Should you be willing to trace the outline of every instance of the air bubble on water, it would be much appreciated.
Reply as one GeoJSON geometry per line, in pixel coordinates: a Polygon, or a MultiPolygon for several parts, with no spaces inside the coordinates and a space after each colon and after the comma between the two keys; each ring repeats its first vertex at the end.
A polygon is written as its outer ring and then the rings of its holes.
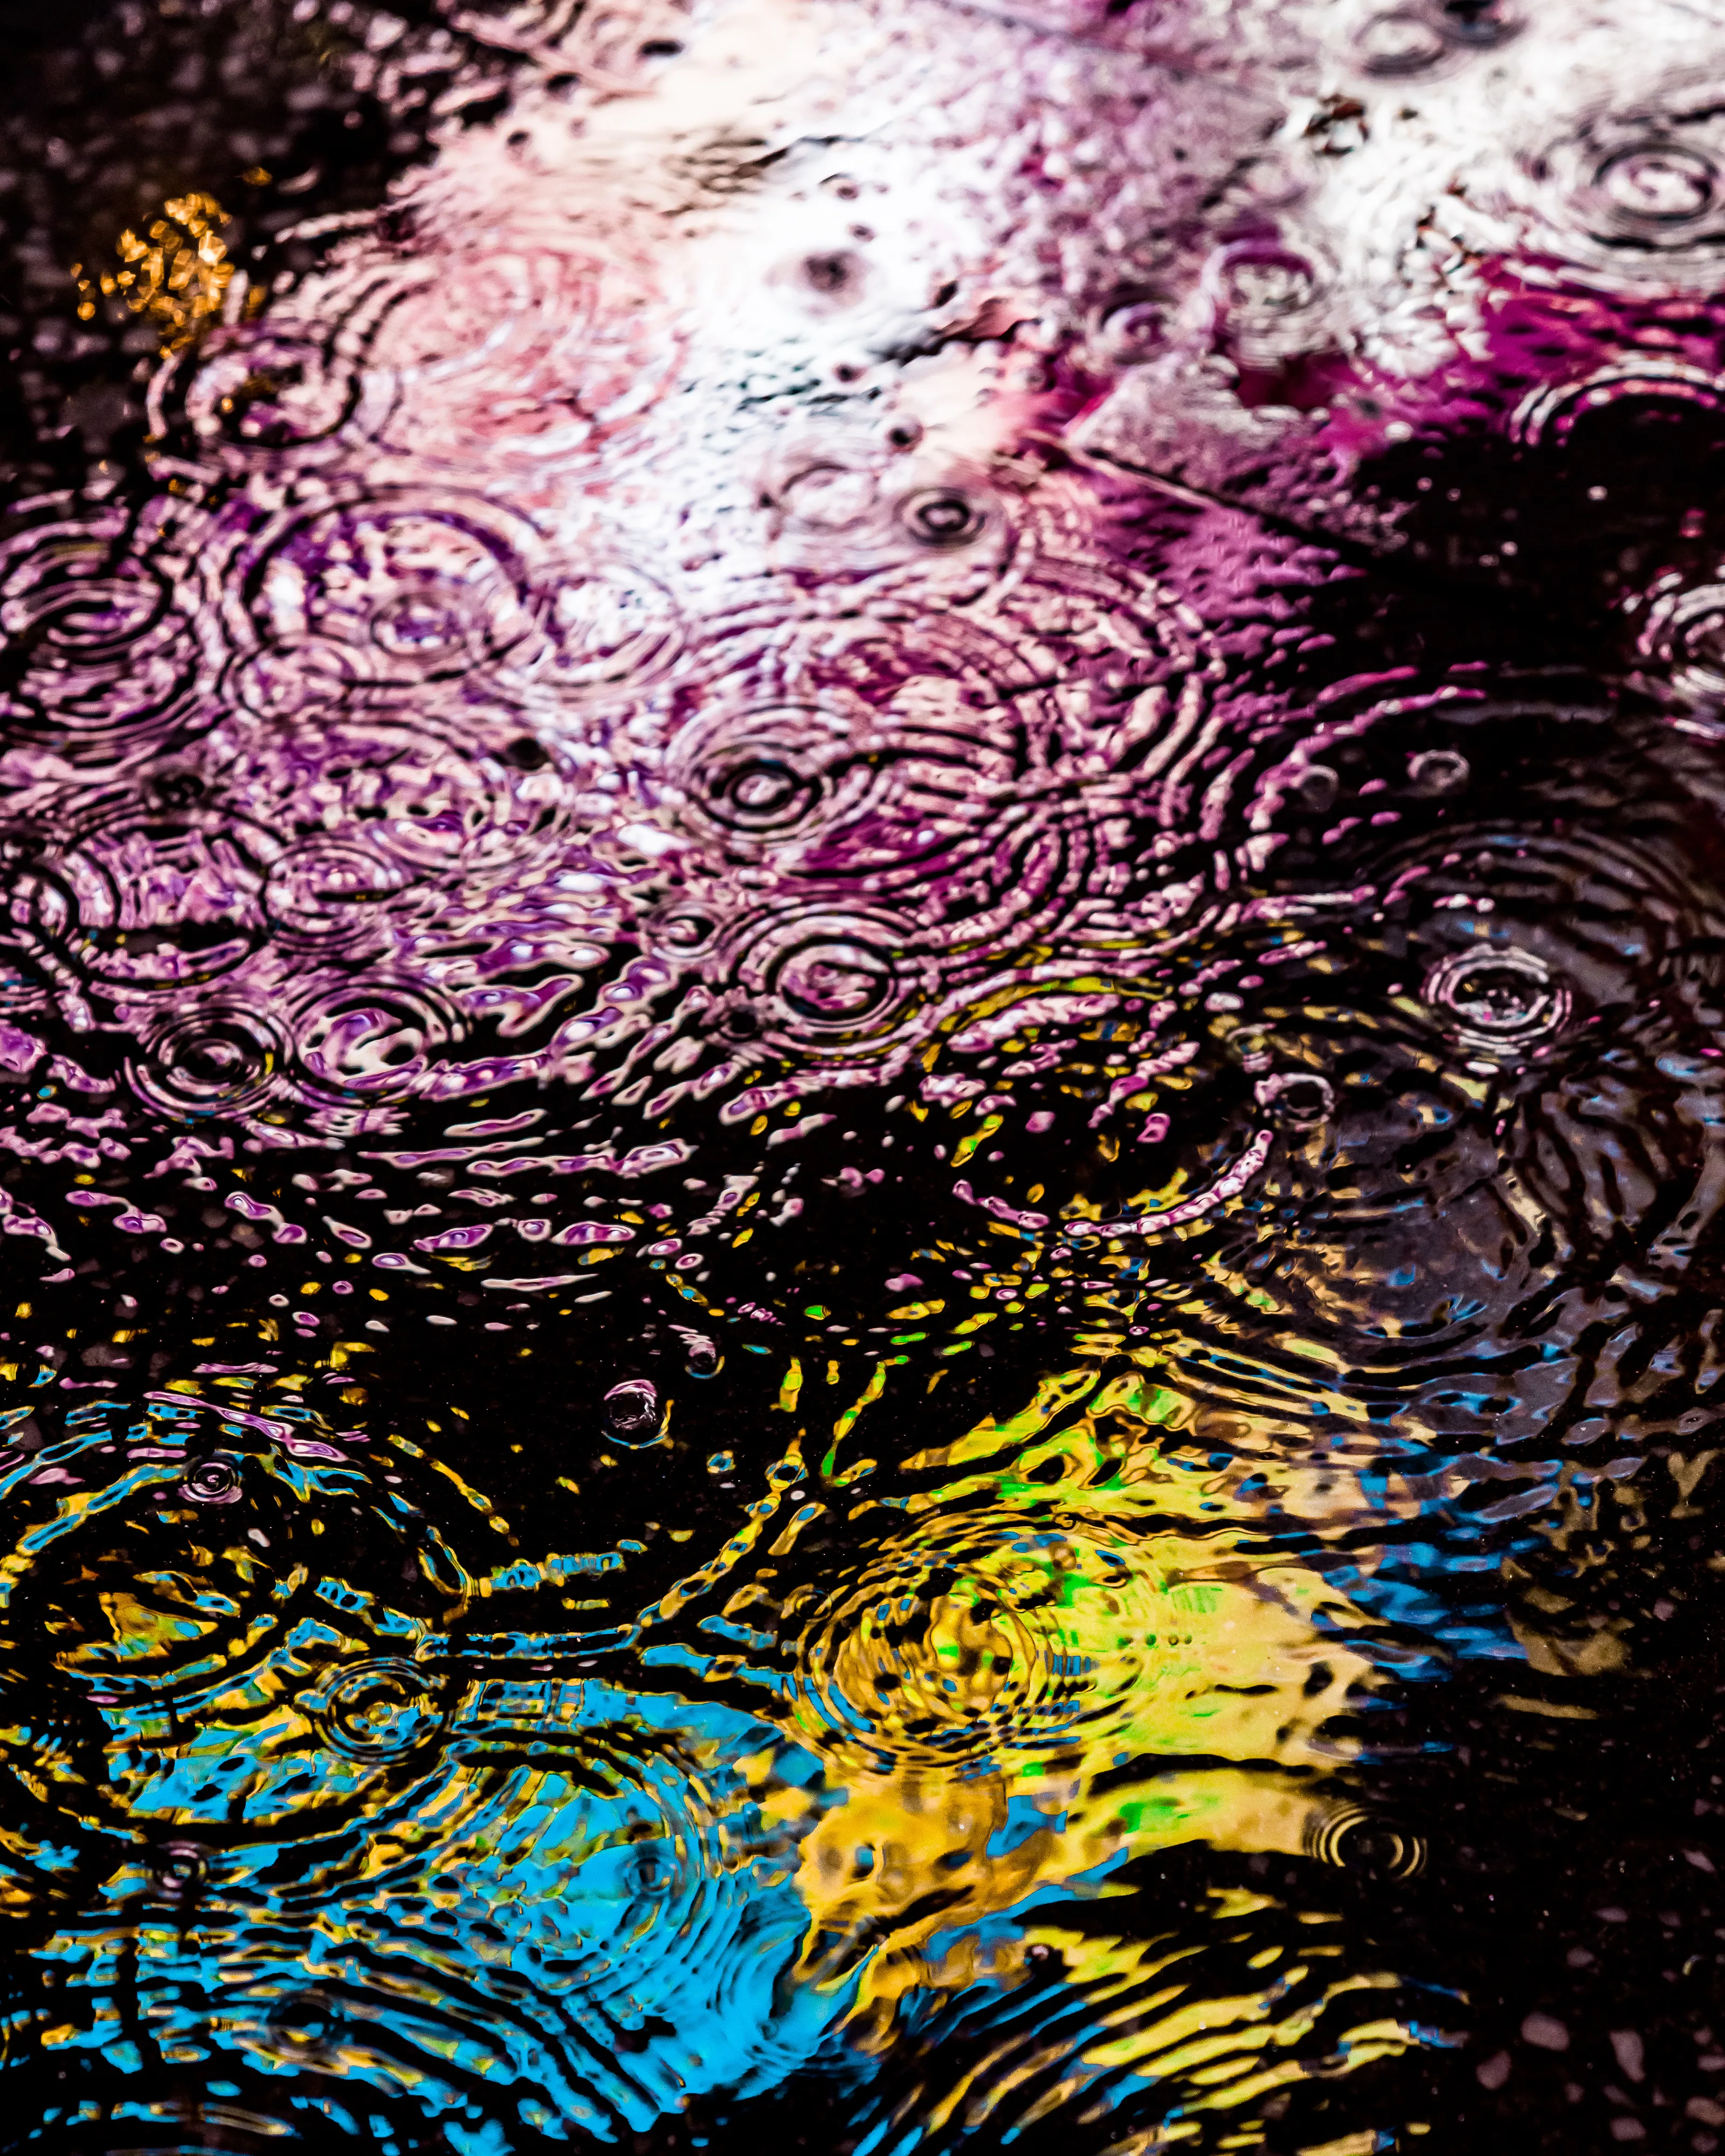
{"type": "Polygon", "coordinates": [[[679,1328],[684,1342],[688,1374],[694,1378],[711,1378],[717,1373],[722,1359],[717,1342],[709,1336],[687,1328],[679,1328]]]}

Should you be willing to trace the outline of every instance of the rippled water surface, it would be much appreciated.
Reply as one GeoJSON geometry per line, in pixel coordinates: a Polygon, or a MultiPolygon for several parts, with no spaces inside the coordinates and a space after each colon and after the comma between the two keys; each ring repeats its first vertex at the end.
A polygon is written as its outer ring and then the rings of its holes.
{"type": "Polygon", "coordinates": [[[1717,2149],[1725,2124],[1725,16],[1708,0],[14,0],[0,152],[0,1256],[1,2147],[54,2156],[771,2153],[1117,2156],[1717,2149]]]}

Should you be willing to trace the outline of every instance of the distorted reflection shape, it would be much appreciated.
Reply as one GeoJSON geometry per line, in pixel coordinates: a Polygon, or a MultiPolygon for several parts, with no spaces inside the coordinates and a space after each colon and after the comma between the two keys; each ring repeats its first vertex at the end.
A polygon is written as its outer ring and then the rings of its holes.
{"type": "MultiPolygon", "coordinates": [[[[1376,1835],[1394,1865],[1417,1869],[1418,1848],[1337,1792],[1356,1743],[1322,1734],[1353,1689],[1373,1681],[1369,1619],[1297,1563],[1239,1558],[1219,1512],[1244,1527],[1255,1508],[1214,1503],[1218,1482],[1164,1456],[1172,1401],[1141,1376],[1101,1383],[1094,1366],[1048,1378],[1024,1410],[906,1466],[947,1471],[944,1484],[907,1505],[914,1522],[880,1545],[865,1573],[819,1594],[738,1593],[730,1606],[800,1630],[793,1722],[846,1794],[810,1832],[798,1880],[813,1913],[804,1966],[825,1986],[857,1970],[856,2041],[886,2058],[942,2011],[988,2020],[1058,1959],[1070,1989],[1036,1988],[1011,2011],[1016,2029],[927,2113],[964,2134],[1027,2124],[1060,2105],[1093,2122],[1152,2092],[1165,2118],[1245,2106],[1312,2071],[1310,2037],[1341,1993],[1364,1993],[1343,2054],[1357,2066],[1441,2038],[1366,2004],[1399,1983],[1382,1970],[1303,1993],[1291,1967],[1260,1994],[1171,2007],[1187,1986],[1156,1983],[1168,1964],[1153,1948],[1093,1934],[1080,1911],[1128,1892],[1129,1868],[1154,1853],[1199,1840],[1217,1850],[1305,1854],[1344,1865],[1376,1835]],[[1038,2090],[1037,2073],[1058,2056],[1057,2088],[1038,2090]]],[[[1271,1905],[1250,1894],[1222,1898],[1230,1916],[1271,1905]]],[[[1201,1962],[1185,1973],[1202,2001],[1207,1977],[1201,1962]]]]}
{"type": "MultiPolygon", "coordinates": [[[[81,1410],[79,1430],[15,1465],[8,1491],[23,1529],[8,1573],[8,1898],[37,1936],[30,1965],[63,2019],[43,2041],[74,2076],[105,2067],[151,2084],[189,2065],[247,2076],[253,2105],[300,2131],[352,2130],[364,2087],[480,2134],[494,2103],[552,2136],[643,2126],[691,2089],[781,2076],[819,2043],[834,2003],[784,1986],[805,1917],[793,1886],[796,1843],[823,1804],[814,1761],[757,1718],[546,1668],[580,1656],[579,1639],[461,1645],[442,1630],[476,1599],[526,1586],[510,1574],[475,1578],[399,1486],[291,1403],[250,1411],[162,1393],[130,1424],[112,1409],[81,1410]],[[351,1584],[379,1544],[406,1559],[394,1604],[351,1584]]],[[[602,1572],[619,1558],[550,1559],[553,1574],[602,1572]]]]}
{"type": "MultiPolygon", "coordinates": [[[[601,1659],[621,1635],[474,1631],[513,1597],[628,1568],[626,1550],[474,1571],[455,1544],[501,1522],[483,1497],[400,1440],[376,1445],[240,1378],[223,1401],[185,1382],[129,1410],[118,1403],[72,1410],[63,1438],[12,1455],[8,1496],[19,1527],[8,1573],[9,1900],[36,1937],[23,1985],[47,1984],[64,2019],[49,2034],[65,2071],[154,2081],[187,2066],[242,2075],[253,2116],[352,2132],[357,2087],[459,2132],[502,2102],[537,2133],[636,2128],[701,2087],[764,2087],[844,2041],[870,2054],[928,1998],[1014,1989],[1064,1936],[1060,1911],[1149,1852],[1189,1843],[1331,1858],[1371,1823],[1330,1788],[1352,1751],[1320,1734],[1351,1688],[1372,1678],[1358,1611],[1295,1563],[1233,1559],[1215,1531],[1138,1527],[1199,1496],[1157,1453],[1156,1391],[1079,1368],[942,1456],[950,1478],[855,1578],[791,1593],[773,1614],[793,1661],[754,1711],[619,1685],[601,1659]],[[1113,1494],[1075,1471],[1076,1448],[1115,1450],[1113,1494]],[[356,1584],[387,1550],[402,1584],[380,1595],[356,1584]]],[[[1306,2074],[1301,2049],[1332,1994],[1295,1998],[1281,1978],[1227,2040],[1229,2106],[1306,2074]]],[[[770,1648],[771,1589],[737,1585],[738,1551],[641,1614],[650,1627],[722,1579],[731,1591],[718,1633],[770,1648]]],[[[1153,2018],[1089,2058],[1158,2086],[1178,2070],[1180,2016],[1153,2018]]],[[[1427,2040],[1393,2017],[1354,2041],[1362,2062],[1427,2040]]],[[[1063,1946],[1084,1995],[1132,1970],[1063,1946]]],[[[683,1649],[648,1649],[647,1666],[701,1668],[683,1649]]]]}
{"type": "MultiPolygon", "coordinates": [[[[593,2142],[1147,2155],[1178,2145],[1346,2156],[1532,2117],[1537,2051],[1579,2076],[1552,2115],[1718,2125],[1581,2006],[1595,1948],[1547,1948],[1627,1849],[1682,1835],[1674,1934],[1707,1899],[1710,1798],[1635,1697],[1705,1697],[1721,1295],[1720,533],[1725,367],[1714,300],[1725,149],[1703,18],[1491,5],[1157,7],[1050,0],[294,7],[259,0],[318,133],[240,149],[104,241],[94,189],[64,309],[18,346],[42,439],[0,531],[0,1124],[8,1557],[0,1565],[0,1876],[15,1928],[3,2010],[23,2144],[89,2152],[344,2145],[480,2156],[593,2142]],[[1653,1759],[1622,1833],[1590,1791],[1620,1737],[1653,1759]],[[1579,2107],[1607,2039],[1622,2078],[1579,2107]]],[[[1637,2025],[1714,1980],[1700,1933],[1635,1992],[1637,2025]]],[[[74,152],[58,133],[14,161],[49,199],[74,152]]]]}

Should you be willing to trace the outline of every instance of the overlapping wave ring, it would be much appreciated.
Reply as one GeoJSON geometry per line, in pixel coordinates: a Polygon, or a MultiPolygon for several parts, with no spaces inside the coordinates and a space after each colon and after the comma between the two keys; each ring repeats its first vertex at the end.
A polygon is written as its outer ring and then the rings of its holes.
{"type": "MultiPolygon", "coordinates": [[[[799,1800],[810,1771],[758,1720],[577,1675],[566,1645],[541,1643],[567,1672],[481,1638],[470,1650],[439,1626],[488,1592],[389,1473],[301,1408],[254,1414],[166,1394],[130,1429],[111,1409],[84,1409],[78,1430],[13,1466],[12,1486],[38,1522],[39,1564],[15,1567],[8,1608],[8,1901],[33,1944],[34,1984],[69,2002],[72,2086],[116,2069],[155,2091],[163,2118],[187,2066],[240,2077],[264,2111],[304,2140],[354,2130],[367,2092],[387,2101],[411,2087],[426,2118],[482,2135],[500,2103],[536,2135],[644,2126],[688,2086],[780,2075],[817,2043],[829,2010],[774,1994],[803,1928],[783,1795],[799,1800]],[[396,1552],[394,1606],[354,1585],[396,1552]],[[61,1643],[46,1662],[31,1644],[45,1634],[61,1643]]],[[[44,2015],[23,2005],[18,2034],[27,2060],[44,2015]]]]}
{"type": "Polygon", "coordinates": [[[1675,8],[1637,38],[1504,8],[1194,11],[1067,6],[606,11],[531,1],[404,25],[372,13],[342,65],[456,77],[434,156],[377,215],[309,218],[279,278],[184,275],[134,455],[15,501],[0,529],[0,1201],[15,1296],[0,1371],[9,1554],[0,1571],[0,1895],[15,1928],[4,2031],[24,2148],[387,2148],[480,2156],[666,2133],[732,2145],[795,2113],[852,2149],[1375,2148],[1412,2123],[1474,2009],[1390,1922],[1446,1858],[1394,1771],[1443,1752],[1424,1702],[1507,1665],[1516,1712],[1580,1720],[1653,1650],[1654,1590],[1714,1454],[1718,1240],[1720,544],[1701,501],[1718,470],[1720,95],[1675,8]]]}

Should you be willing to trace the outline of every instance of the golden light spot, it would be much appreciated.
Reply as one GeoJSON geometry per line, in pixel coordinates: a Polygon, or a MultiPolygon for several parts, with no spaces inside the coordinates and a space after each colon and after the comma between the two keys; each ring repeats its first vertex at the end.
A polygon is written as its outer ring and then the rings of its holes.
{"type": "Polygon", "coordinates": [[[146,318],[156,329],[165,352],[181,349],[198,336],[205,324],[220,314],[234,270],[219,228],[227,219],[213,195],[196,192],[168,199],[142,234],[127,228],[115,244],[119,265],[112,270],[87,271],[81,263],[72,267],[81,295],[78,312],[82,320],[94,320],[100,297],[121,297],[132,313],[146,318]]]}

